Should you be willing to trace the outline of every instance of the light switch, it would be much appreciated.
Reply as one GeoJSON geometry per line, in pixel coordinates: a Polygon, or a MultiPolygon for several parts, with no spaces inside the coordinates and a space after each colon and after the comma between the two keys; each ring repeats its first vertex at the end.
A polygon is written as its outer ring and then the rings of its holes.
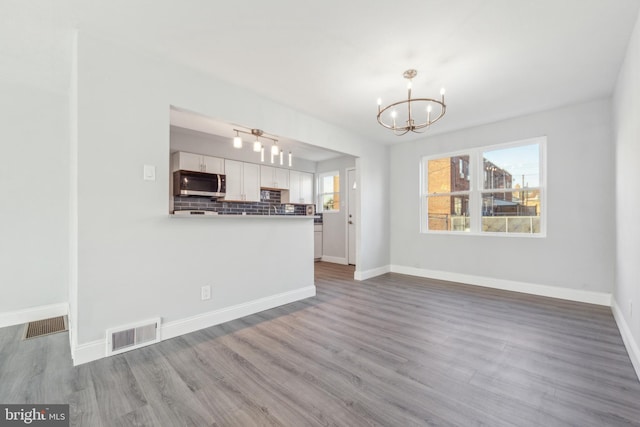
{"type": "Polygon", "coordinates": [[[155,181],[155,166],[151,165],[144,165],[143,180],[155,181]]]}

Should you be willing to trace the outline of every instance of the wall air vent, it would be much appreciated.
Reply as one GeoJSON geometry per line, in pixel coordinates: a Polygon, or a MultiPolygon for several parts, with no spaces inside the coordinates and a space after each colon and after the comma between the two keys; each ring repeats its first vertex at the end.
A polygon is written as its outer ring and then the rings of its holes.
{"type": "Polygon", "coordinates": [[[160,318],[157,318],[126,325],[120,327],[107,329],[106,333],[107,339],[107,356],[110,356],[152,344],[160,341],[160,318]]]}

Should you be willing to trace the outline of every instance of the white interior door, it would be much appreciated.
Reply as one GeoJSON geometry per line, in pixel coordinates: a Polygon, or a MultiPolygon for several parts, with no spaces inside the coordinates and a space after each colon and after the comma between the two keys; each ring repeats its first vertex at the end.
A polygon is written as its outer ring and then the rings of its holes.
{"type": "Polygon", "coordinates": [[[356,213],[357,212],[356,205],[357,200],[356,195],[357,190],[356,173],[356,169],[347,169],[347,182],[348,186],[347,190],[348,194],[347,201],[347,230],[348,252],[348,264],[355,265],[356,261],[356,234],[355,225],[357,220],[356,213]]]}

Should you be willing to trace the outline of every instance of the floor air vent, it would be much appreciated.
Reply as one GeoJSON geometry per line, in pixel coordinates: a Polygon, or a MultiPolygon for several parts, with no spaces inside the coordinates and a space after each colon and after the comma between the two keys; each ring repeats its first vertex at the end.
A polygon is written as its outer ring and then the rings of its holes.
{"type": "Polygon", "coordinates": [[[29,339],[48,335],[66,331],[68,330],[66,315],[52,318],[30,322],[26,326],[23,340],[29,339]]]}
{"type": "Polygon", "coordinates": [[[107,330],[107,356],[113,355],[138,348],[155,343],[160,341],[160,318],[158,318],[107,330]]]}

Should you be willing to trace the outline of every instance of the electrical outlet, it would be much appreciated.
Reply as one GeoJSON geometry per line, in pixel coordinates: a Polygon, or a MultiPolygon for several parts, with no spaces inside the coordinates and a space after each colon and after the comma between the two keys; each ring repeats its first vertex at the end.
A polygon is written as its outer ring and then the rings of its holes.
{"type": "Polygon", "coordinates": [[[201,291],[201,300],[209,300],[211,297],[211,286],[209,285],[205,285],[207,286],[202,286],[201,291]]]}

